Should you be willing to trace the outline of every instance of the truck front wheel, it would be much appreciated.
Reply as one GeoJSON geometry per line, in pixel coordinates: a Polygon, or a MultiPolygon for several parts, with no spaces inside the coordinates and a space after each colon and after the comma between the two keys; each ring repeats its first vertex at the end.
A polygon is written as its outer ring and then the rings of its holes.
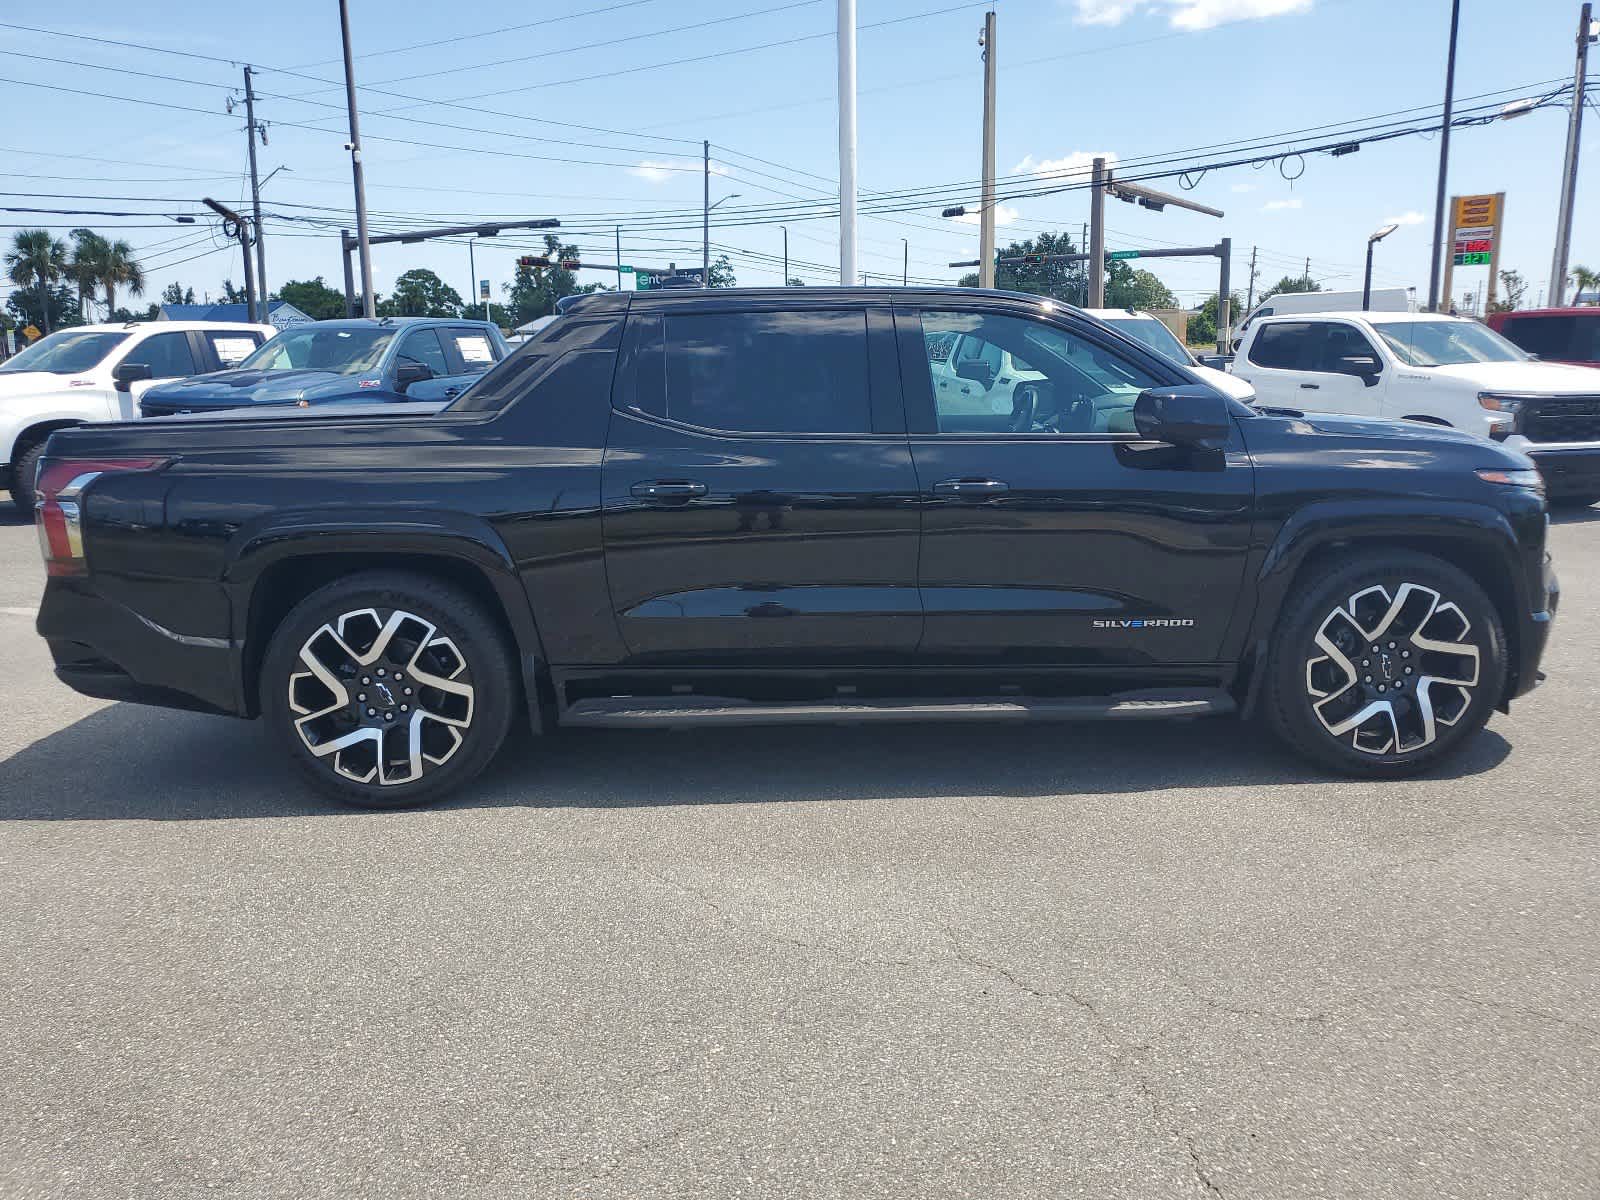
{"type": "Polygon", "coordinates": [[[1270,650],[1265,711],[1275,734],[1295,751],[1343,773],[1390,778],[1414,774],[1454,751],[1482,728],[1502,693],[1507,669],[1506,640],[1500,616],[1483,589],[1458,568],[1424,553],[1359,552],[1339,564],[1329,564],[1307,578],[1279,624],[1270,650]]]}
{"type": "Polygon", "coordinates": [[[464,591],[428,576],[396,571],[366,571],[322,587],[297,604],[275,631],[264,659],[260,682],[260,707],[288,755],[318,787],[344,802],[372,808],[399,808],[438,799],[476,777],[499,749],[511,724],[519,687],[514,652],[498,621],[464,591]]]}

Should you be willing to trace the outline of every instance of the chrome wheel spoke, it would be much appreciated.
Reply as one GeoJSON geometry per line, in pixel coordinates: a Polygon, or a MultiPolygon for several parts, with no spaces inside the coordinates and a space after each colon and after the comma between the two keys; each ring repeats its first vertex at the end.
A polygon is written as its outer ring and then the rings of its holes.
{"type": "Polygon", "coordinates": [[[412,782],[453,758],[473,720],[475,695],[468,664],[454,641],[428,620],[406,611],[368,608],[348,612],[316,629],[304,642],[298,655],[300,668],[289,676],[287,698],[296,731],[307,749],[339,775],[357,782],[390,786],[412,782]]]}
{"type": "Polygon", "coordinates": [[[1413,752],[1435,742],[1441,728],[1456,724],[1470,708],[1480,676],[1481,650],[1471,639],[1472,625],[1460,607],[1429,586],[1406,582],[1393,589],[1377,584],[1356,593],[1326,615],[1313,638],[1316,650],[1304,659],[1304,686],[1314,714],[1330,735],[1363,753],[1381,755],[1413,752]]]}

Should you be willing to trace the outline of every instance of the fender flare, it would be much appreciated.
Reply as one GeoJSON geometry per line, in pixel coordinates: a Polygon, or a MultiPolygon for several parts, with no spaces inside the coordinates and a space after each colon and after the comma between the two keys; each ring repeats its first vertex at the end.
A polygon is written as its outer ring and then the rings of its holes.
{"type": "MultiPolygon", "coordinates": [[[[1418,500],[1387,498],[1329,500],[1310,504],[1292,514],[1282,525],[1261,560],[1255,581],[1255,606],[1240,650],[1261,660],[1289,595],[1289,589],[1300,568],[1314,555],[1342,543],[1420,541],[1424,543],[1446,541],[1490,555],[1510,587],[1516,613],[1529,611],[1528,583],[1523,574],[1515,532],[1505,514],[1488,505],[1432,497],[1418,500]]],[[[1509,635],[1515,622],[1507,621],[1509,635]]]]}
{"type": "Polygon", "coordinates": [[[240,701],[247,701],[244,645],[257,584],[270,568],[295,559],[340,554],[422,556],[449,559],[472,567],[484,577],[499,602],[515,642],[535,731],[542,727],[540,683],[547,675],[542,639],[513,557],[498,533],[484,518],[446,510],[410,510],[384,507],[277,511],[240,527],[225,550],[220,581],[229,599],[231,621],[239,651],[235,658],[240,701]]]}

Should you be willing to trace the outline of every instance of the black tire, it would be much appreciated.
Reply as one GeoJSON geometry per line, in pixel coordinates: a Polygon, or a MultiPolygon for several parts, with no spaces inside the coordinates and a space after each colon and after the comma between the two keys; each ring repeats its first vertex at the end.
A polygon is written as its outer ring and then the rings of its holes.
{"type": "Polygon", "coordinates": [[[13,468],[11,487],[11,497],[18,510],[25,516],[31,516],[35,507],[36,499],[34,486],[39,462],[44,453],[44,442],[39,442],[28,447],[16,458],[13,468]]]}
{"type": "Polygon", "coordinates": [[[288,755],[319,789],[349,804],[371,808],[401,808],[436,800],[468,783],[487,766],[507,736],[520,694],[516,655],[504,628],[479,602],[451,584],[407,571],[364,571],[322,587],[300,602],[275,629],[263,662],[259,693],[262,712],[288,755]],[[312,659],[345,690],[342,697],[311,668],[312,659]],[[311,745],[353,739],[346,748],[313,753],[311,745]],[[328,637],[342,629],[344,640],[328,637]]]}
{"type": "Polygon", "coordinates": [[[1455,751],[1482,728],[1502,694],[1507,668],[1506,638],[1500,616],[1483,589],[1461,570],[1430,555],[1385,551],[1360,552],[1297,583],[1297,594],[1281,617],[1271,643],[1263,700],[1264,714],[1275,735],[1296,752],[1336,771],[1358,776],[1396,778],[1416,774],[1455,751]],[[1319,631],[1357,674],[1353,677],[1318,644],[1319,631]],[[1334,730],[1370,710],[1371,715],[1338,735],[1334,730]],[[1472,686],[1455,686],[1450,679],[1476,678],[1472,686]],[[1388,629],[1373,638],[1388,617],[1388,629]]]}

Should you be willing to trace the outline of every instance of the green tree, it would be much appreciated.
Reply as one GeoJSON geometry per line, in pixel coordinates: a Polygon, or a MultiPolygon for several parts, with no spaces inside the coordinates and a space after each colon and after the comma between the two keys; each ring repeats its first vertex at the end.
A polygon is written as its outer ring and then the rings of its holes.
{"type": "Polygon", "coordinates": [[[1131,269],[1125,261],[1116,260],[1108,263],[1108,279],[1105,292],[1106,306],[1114,308],[1129,308],[1143,310],[1177,308],[1177,299],[1160,278],[1147,269],[1131,269]]]}
{"type": "MultiPolygon", "coordinates": [[[[1214,345],[1217,337],[1218,299],[1217,294],[1211,294],[1190,318],[1187,327],[1187,342],[1193,346],[1214,345]]],[[[1244,315],[1242,297],[1236,292],[1230,292],[1230,324],[1235,329],[1244,315]]]]}
{"type": "Polygon", "coordinates": [[[22,327],[31,324],[42,330],[50,331],[81,323],[75,290],[65,282],[60,282],[42,294],[36,287],[20,288],[13,291],[7,303],[7,308],[15,317],[15,326],[22,327]]]}
{"type": "Polygon", "coordinates": [[[325,320],[343,317],[346,313],[344,294],[328,286],[321,275],[307,281],[287,281],[279,287],[275,297],[305,313],[314,320],[325,320]]]}
{"type": "MultiPolygon", "coordinates": [[[[1576,293],[1593,292],[1600,288],[1600,271],[1596,271],[1581,265],[1574,265],[1569,272],[1574,284],[1576,293]]],[[[1578,304],[1577,294],[1573,300],[1574,305],[1578,304]]]]}
{"type": "Polygon", "coordinates": [[[737,285],[735,273],[728,256],[724,252],[710,262],[710,275],[708,286],[712,288],[731,288],[737,285]]]}
{"type": "Polygon", "coordinates": [[[378,315],[385,316],[459,317],[462,313],[463,303],[459,294],[440,279],[435,272],[424,268],[408,270],[397,279],[393,293],[378,306],[378,315]]]}
{"type": "MultiPolygon", "coordinates": [[[[996,288],[1046,296],[1066,302],[1081,304],[1086,302],[1087,292],[1086,272],[1081,264],[1064,262],[1026,263],[1001,263],[996,266],[996,288]]],[[[1012,242],[999,252],[1000,259],[1037,255],[1072,254],[1078,252],[1069,234],[1044,232],[1033,238],[1020,242],[1012,242]]],[[[975,288],[980,280],[977,272],[960,277],[959,286],[975,288]]]]}
{"type": "Polygon", "coordinates": [[[1278,294],[1288,294],[1317,292],[1323,290],[1320,284],[1309,275],[1309,273],[1298,277],[1283,276],[1277,283],[1267,290],[1258,298],[1258,303],[1278,294]]]}
{"type": "Polygon", "coordinates": [[[38,313],[44,323],[42,327],[47,333],[60,323],[59,319],[53,320],[52,288],[67,272],[67,253],[65,245],[46,230],[21,230],[14,235],[12,249],[4,256],[9,277],[19,289],[32,290],[38,313]]]}
{"type": "Polygon", "coordinates": [[[786,286],[795,287],[802,287],[806,286],[805,281],[797,277],[790,277],[787,281],[786,286]]]}
{"type": "Polygon", "coordinates": [[[1499,272],[1500,284],[1499,294],[1489,310],[1491,312],[1509,312],[1520,308],[1529,285],[1518,270],[1503,270],[1499,272]]]}
{"type": "Polygon", "coordinates": [[[545,248],[543,256],[552,262],[547,268],[519,264],[511,284],[501,286],[507,295],[510,317],[514,327],[555,311],[556,302],[565,296],[600,290],[600,285],[579,286],[573,272],[558,265],[559,260],[579,258],[577,246],[562,245],[556,236],[547,234],[544,238],[545,248]]]}
{"type": "Polygon", "coordinates": [[[192,287],[187,288],[175,281],[168,285],[163,291],[160,298],[162,304],[175,305],[193,305],[195,301],[195,295],[192,287]]]}
{"type": "Polygon", "coordinates": [[[77,288],[80,314],[85,320],[89,319],[90,307],[103,269],[110,252],[110,244],[104,237],[86,228],[78,228],[71,231],[73,242],[71,259],[66,268],[66,275],[77,288]]]}
{"type": "Polygon", "coordinates": [[[222,282],[225,303],[234,304],[248,304],[248,298],[244,289],[235,287],[230,278],[225,278],[222,282]]]}

